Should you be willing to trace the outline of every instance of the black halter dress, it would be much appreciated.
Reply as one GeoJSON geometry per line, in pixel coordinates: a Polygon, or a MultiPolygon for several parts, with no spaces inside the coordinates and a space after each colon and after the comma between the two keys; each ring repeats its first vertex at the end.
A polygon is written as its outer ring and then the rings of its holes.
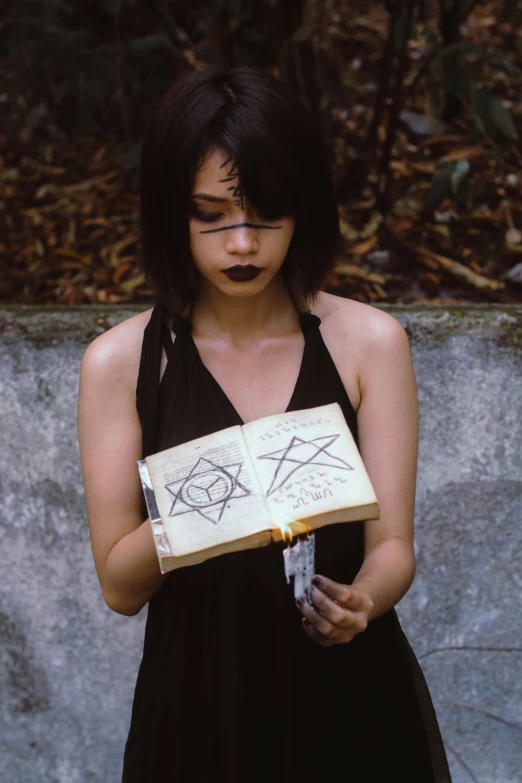
{"type": "MultiPolygon", "coordinates": [[[[374,621],[349,643],[325,648],[315,645],[304,633],[291,586],[285,583],[282,542],[256,549],[228,554],[172,572],[149,602],[142,661],[138,676],[124,760],[123,783],[301,783],[306,782],[380,783],[392,779],[407,783],[451,783],[446,757],[426,681],[393,609],[374,621]]],[[[242,422],[241,418],[202,361],[190,332],[191,322],[182,316],[174,319],[175,342],[164,322],[165,308],[158,303],[145,330],[137,388],[137,407],[143,427],[143,456],[242,422]],[[163,377],[159,382],[162,343],[169,359],[163,377]]],[[[288,411],[338,402],[357,442],[357,417],[319,330],[320,318],[307,312],[299,317],[306,341],[301,366],[288,411]]],[[[353,581],[363,562],[363,521],[332,525],[316,531],[316,572],[348,585],[353,581]]]]}

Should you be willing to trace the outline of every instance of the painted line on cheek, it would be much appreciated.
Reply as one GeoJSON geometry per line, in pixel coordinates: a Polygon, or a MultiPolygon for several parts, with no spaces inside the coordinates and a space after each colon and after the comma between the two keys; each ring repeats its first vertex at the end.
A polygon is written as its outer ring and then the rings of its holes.
{"type": "Polygon", "coordinates": [[[214,233],[228,230],[241,227],[246,227],[251,228],[273,230],[277,230],[282,228],[282,226],[269,226],[261,224],[245,223],[241,223],[215,229],[207,230],[200,231],[199,233],[214,233]]]}

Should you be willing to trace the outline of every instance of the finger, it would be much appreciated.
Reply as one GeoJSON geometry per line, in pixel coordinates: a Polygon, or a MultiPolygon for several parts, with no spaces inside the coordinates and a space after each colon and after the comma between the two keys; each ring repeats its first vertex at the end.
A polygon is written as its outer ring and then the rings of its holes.
{"type": "Polygon", "coordinates": [[[315,609],[302,597],[295,600],[298,607],[306,619],[316,628],[319,633],[328,638],[335,638],[336,635],[339,629],[335,626],[320,613],[315,609]]]}
{"type": "Polygon", "coordinates": [[[332,599],[338,601],[341,605],[356,611],[363,606],[366,595],[351,586],[336,582],[328,578],[321,575],[315,575],[312,580],[313,585],[317,587],[332,599]]]}
{"type": "Polygon", "coordinates": [[[316,587],[312,587],[309,592],[309,596],[312,606],[322,614],[331,623],[336,626],[342,627],[346,625],[347,615],[347,610],[337,603],[316,587]]]}
{"type": "MultiPolygon", "coordinates": [[[[365,630],[367,626],[367,618],[363,611],[355,611],[342,606],[328,597],[316,588],[312,588],[310,595],[312,605],[317,610],[332,623],[333,626],[343,632],[344,637],[347,633],[352,636],[365,630]]],[[[340,641],[337,636],[336,642],[340,641]]]]}
{"type": "Polygon", "coordinates": [[[323,647],[329,647],[334,645],[335,643],[333,640],[329,639],[318,632],[316,628],[305,618],[303,618],[302,622],[305,632],[310,639],[316,644],[323,647]]]}

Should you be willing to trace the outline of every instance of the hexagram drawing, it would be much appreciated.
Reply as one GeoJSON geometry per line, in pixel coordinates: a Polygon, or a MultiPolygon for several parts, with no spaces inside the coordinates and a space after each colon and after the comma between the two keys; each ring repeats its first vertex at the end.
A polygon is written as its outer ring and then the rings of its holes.
{"type": "Polygon", "coordinates": [[[195,511],[210,522],[217,525],[223,514],[228,502],[232,499],[244,497],[251,494],[250,490],[240,481],[239,477],[243,464],[239,462],[221,466],[205,458],[200,458],[186,477],[164,485],[174,499],[168,516],[175,516],[195,511]]]}

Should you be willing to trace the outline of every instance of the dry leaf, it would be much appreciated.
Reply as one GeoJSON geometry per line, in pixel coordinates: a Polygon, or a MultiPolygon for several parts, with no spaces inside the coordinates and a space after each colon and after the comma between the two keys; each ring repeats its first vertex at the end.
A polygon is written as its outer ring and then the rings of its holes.
{"type": "Polygon", "coordinates": [[[522,243],[522,232],[515,228],[510,228],[505,234],[505,240],[508,245],[518,245],[522,243]]]}
{"type": "Polygon", "coordinates": [[[391,230],[395,233],[401,234],[409,229],[413,226],[413,222],[406,218],[398,218],[394,219],[390,219],[389,223],[391,230]]]}
{"type": "Polygon", "coordinates": [[[367,253],[373,246],[377,241],[377,237],[378,236],[374,235],[367,240],[356,244],[348,248],[347,251],[350,255],[363,255],[367,253]]]}
{"type": "Polygon", "coordinates": [[[436,167],[434,162],[427,161],[425,162],[420,161],[416,162],[411,162],[411,166],[413,170],[428,174],[434,174],[436,167]]]}
{"type": "Polygon", "coordinates": [[[92,264],[92,260],[90,256],[80,254],[76,251],[66,248],[58,248],[53,250],[53,254],[79,260],[84,264],[88,265],[92,264]]]}
{"type": "Polygon", "coordinates": [[[413,170],[410,164],[403,161],[393,160],[390,163],[390,169],[395,172],[399,175],[406,176],[412,176],[413,170]]]}
{"type": "MultiPolygon", "coordinates": [[[[109,261],[110,265],[114,268],[118,266],[120,262],[119,256],[119,252],[130,244],[135,242],[137,239],[136,235],[128,235],[119,241],[110,246],[109,251],[110,249],[109,261]]],[[[107,253],[107,248],[105,250],[107,253]]]]}
{"type": "Polygon", "coordinates": [[[338,274],[357,278],[374,283],[378,283],[382,284],[386,282],[386,277],[380,274],[372,272],[368,272],[357,265],[341,262],[336,266],[334,271],[338,274]]]}
{"type": "Polygon", "coordinates": [[[453,161],[465,159],[472,159],[481,155],[484,148],[488,141],[484,140],[472,146],[458,148],[453,150],[439,159],[440,162],[453,161]]]}
{"type": "Polygon", "coordinates": [[[145,276],[141,273],[136,276],[128,280],[123,282],[120,287],[125,293],[131,293],[139,286],[145,282],[145,276]]]}

